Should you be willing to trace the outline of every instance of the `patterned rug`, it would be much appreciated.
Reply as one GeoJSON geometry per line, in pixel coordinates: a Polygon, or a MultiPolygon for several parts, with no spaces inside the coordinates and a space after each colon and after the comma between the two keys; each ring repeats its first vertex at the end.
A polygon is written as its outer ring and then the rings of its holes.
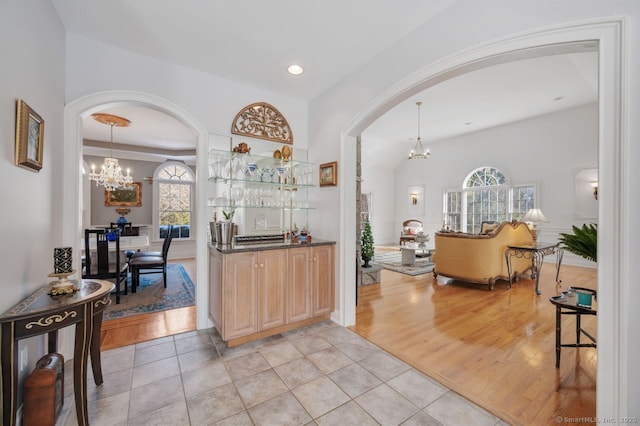
{"type": "Polygon", "coordinates": [[[392,252],[382,252],[378,254],[375,254],[371,264],[375,264],[392,271],[414,276],[429,273],[433,271],[434,265],[431,261],[426,258],[422,258],[416,257],[415,264],[414,266],[405,266],[401,264],[401,253],[400,250],[392,252]]]}
{"type": "Polygon", "coordinates": [[[111,304],[104,312],[103,321],[135,315],[191,306],[195,304],[195,286],[181,263],[167,264],[167,289],[163,287],[162,272],[140,275],[140,282],[135,293],[131,293],[131,277],[127,278],[129,293],[125,296],[121,291],[120,304],[115,304],[115,294],[111,294],[111,304]]]}

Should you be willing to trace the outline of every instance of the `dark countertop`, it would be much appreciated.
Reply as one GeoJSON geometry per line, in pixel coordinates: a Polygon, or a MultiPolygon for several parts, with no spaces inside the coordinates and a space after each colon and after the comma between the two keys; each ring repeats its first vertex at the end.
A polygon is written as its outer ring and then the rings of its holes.
{"type": "Polygon", "coordinates": [[[227,254],[245,252],[261,251],[266,250],[295,248],[300,247],[307,247],[325,245],[333,245],[337,243],[334,241],[312,238],[312,241],[307,243],[286,243],[282,242],[274,243],[246,244],[235,244],[228,246],[220,246],[209,243],[208,246],[216,250],[221,253],[227,254]]]}

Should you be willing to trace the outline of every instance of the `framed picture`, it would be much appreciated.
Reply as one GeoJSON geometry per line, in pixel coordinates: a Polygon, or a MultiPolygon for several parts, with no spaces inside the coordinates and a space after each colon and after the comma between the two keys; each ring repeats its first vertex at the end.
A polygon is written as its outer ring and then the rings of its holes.
{"type": "Polygon", "coordinates": [[[333,161],[335,162],[325,163],[320,165],[320,171],[319,175],[320,187],[327,186],[337,186],[337,161],[333,161]]]}
{"type": "Polygon", "coordinates": [[[126,187],[112,191],[105,190],[105,206],[130,206],[141,207],[141,182],[133,182],[130,187],[126,187]]]}
{"type": "Polygon", "coordinates": [[[43,150],[44,120],[21,99],[17,99],[16,124],[15,165],[23,166],[38,171],[42,168],[43,162],[43,150]]]}

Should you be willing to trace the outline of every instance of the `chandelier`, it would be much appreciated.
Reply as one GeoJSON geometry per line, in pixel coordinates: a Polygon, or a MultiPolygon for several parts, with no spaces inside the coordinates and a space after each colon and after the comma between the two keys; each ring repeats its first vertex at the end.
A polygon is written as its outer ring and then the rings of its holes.
{"type": "Polygon", "coordinates": [[[409,160],[414,159],[425,159],[429,157],[430,153],[429,149],[424,150],[422,143],[420,135],[420,107],[423,102],[416,102],[418,110],[418,133],[415,147],[410,153],[408,157],[409,160]]]}
{"type": "Polygon", "coordinates": [[[129,186],[133,181],[128,168],[126,177],[123,175],[117,159],[113,157],[113,127],[127,127],[131,124],[128,119],[114,115],[102,113],[95,113],[91,116],[97,121],[110,126],[110,157],[106,157],[99,173],[96,173],[94,164],[92,164],[88,180],[96,182],[96,186],[103,185],[106,190],[110,191],[129,186]]]}

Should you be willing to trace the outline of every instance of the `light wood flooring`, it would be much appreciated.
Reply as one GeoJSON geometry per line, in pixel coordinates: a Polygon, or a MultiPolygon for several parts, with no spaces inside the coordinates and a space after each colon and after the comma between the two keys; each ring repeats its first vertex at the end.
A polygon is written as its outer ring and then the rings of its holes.
{"type": "MultiPolygon", "coordinates": [[[[576,418],[595,416],[597,350],[589,348],[562,348],[561,368],[555,369],[555,309],[547,299],[556,293],[554,263],[545,263],[540,281],[541,297],[533,293],[533,280],[521,280],[509,291],[501,281],[492,292],[476,286],[452,284],[440,286],[431,274],[414,277],[382,270],[382,284],[370,285],[360,289],[356,323],[352,330],[511,424],[534,425],[556,424],[556,416],[576,418]]],[[[104,322],[101,337],[102,349],[114,348],[195,329],[195,306],[176,310],[142,315],[104,322]]],[[[596,288],[597,270],[562,265],[562,291],[571,285],[596,288]]],[[[563,321],[563,341],[570,342],[574,339],[573,318],[563,321]]],[[[594,317],[583,317],[583,327],[595,334],[596,323],[594,317]]],[[[195,281],[195,260],[181,259],[191,277],[195,281]]]]}
{"type": "MultiPolygon", "coordinates": [[[[555,307],[549,301],[549,297],[557,294],[554,263],[544,263],[540,281],[541,297],[534,294],[533,280],[521,280],[509,291],[501,281],[492,292],[477,286],[458,284],[439,285],[431,274],[414,277],[384,270],[381,283],[360,288],[356,324],[352,330],[511,424],[534,425],[557,424],[556,416],[573,418],[595,417],[597,356],[594,348],[562,348],[561,368],[555,369],[555,307]]],[[[561,269],[562,291],[571,285],[596,289],[597,270],[563,265],[561,269]]],[[[575,319],[564,316],[563,321],[563,343],[575,342],[575,319]]],[[[583,317],[583,327],[596,335],[595,316],[583,317]]]]}

